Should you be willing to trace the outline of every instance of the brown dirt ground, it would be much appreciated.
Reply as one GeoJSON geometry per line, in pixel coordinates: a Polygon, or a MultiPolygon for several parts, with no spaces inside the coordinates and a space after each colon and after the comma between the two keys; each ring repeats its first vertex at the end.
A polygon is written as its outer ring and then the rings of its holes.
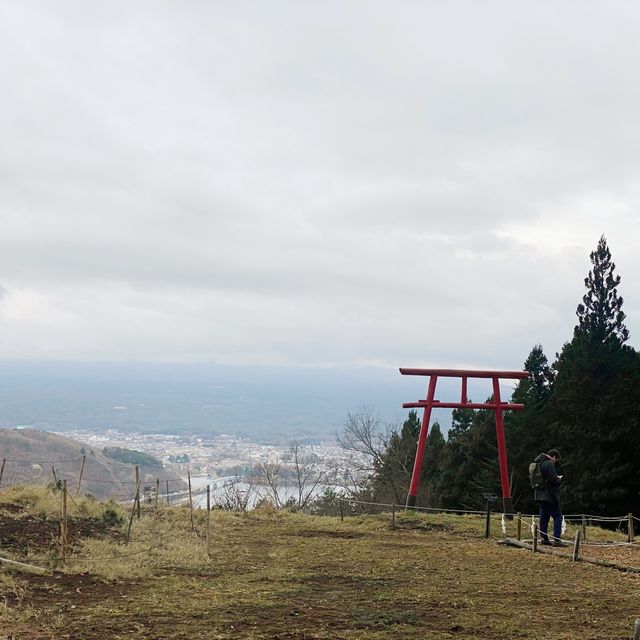
{"type": "MultiPolygon", "coordinates": [[[[59,545],[60,533],[60,524],[58,520],[47,519],[26,515],[19,517],[14,517],[0,513],[0,549],[8,549],[13,552],[21,555],[31,551],[51,548],[59,545]]],[[[89,537],[99,538],[110,537],[116,539],[121,539],[122,535],[120,531],[98,520],[89,518],[68,518],[68,537],[69,543],[73,548],[81,539],[89,537]]]]}
{"type": "MultiPolygon", "coordinates": [[[[126,595],[138,582],[109,584],[89,574],[68,574],[56,571],[48,575],[29,574],[21,576],[22,581],[28,585],[28,602],[30,606],[41,608],[72,608],[92,602],[126,595]]],[[[19,603],[21,599],[16,594],[12,594],[6,598],[9,605],[19,603]]]]}
{"type": "MultiPolygon", "coordinates": [[[[27,606],[43,613],[46,619],[60,618],[65,623],[55,629],[55,637],[46,623],[18,622],[6,636],[0,628],[0,640],[101,640],[105,639],[176,640],[212,639],[217,640],[331,640],[397,638],[506,640],[535,637],[530,629],[508,631],[510,608],[492,608],[506,593],[516,615],[524,617],[530,597],[526,576],[513,576],[494,564],[495,580],[485,581],[482,565],[464,565],[458,559],[466,554],[477,563],[485,556],[540,575],[567,569],[571,563],[563,558],[537,556],[518,549],[497,550],[495,543],[456,533],[451,525],[412,527],[385,533],[361,530],[313,529],[306,524],[267,540],[251,537],[248,531],[254,525],[247,524],[238,543],[255,553],[254,577],[245,566],[229,572],[221,558],[214,572],[164,571],[145,581],[124,580],[109,584],[92,575],[55,572],[49,575],[20,574],[21,593],[0,594],[0,604],[22,610],[27,606]],[[271,553],[284,553],[289,545],[299,545],[305,554],[327,554],[314,563],[305,560],[303,576],[293,573],[274,587],[273,578],[259,574],[271,553]],[[253,594],[230,595],[227,604],[213,606],[230,574],[247,571],[243,583],[253,594]],[[368,575],[355,565],[350,545],[372,544],[378,556],[368,575]],[[171,592],[177,604],[172,610],[158,604],[155,595],[175,588],[174,579],[181,579],[180,592],[171,592]],[[394,568],[411,555],[412,559],[400,573],[394,568]],[[413,554],[417,545],[424,545],[424,558],[413,554]],[[332,556],[336,551],[344,555],[342,562],[332,556]],[[415,582],[404,572],[415,571],[415,582]],[[428,559],[443,553],[435,564],[428,559]],[[326,549],[322,544],[346,545],[326,549]],[[496,623],[506,625],[497,632],[496,623]]],[[[594,577],[605,582],[619,571],[582,566],[585,574],[584,592],[577,595],[554,588],[548,608],[539,602],[547,593],[535,592],[534,616],[551,629],[557,616],[570,611],[577,635],[558,635],[563,638],[626,640],[631,636],[618,631],[606,636],[607,616],[619,619],[626,609],[623,602],[609,604],[599,599],[605,588],[586,582],[594,577]],[[603,611],[593,611],[595,601],[603,611]]],[[[17,553],[36,548],[47,549],[58,543],[59,523],[30,516],[17,518],[12,515],[0,515],[0,545],[17,553]]],[[[584,546],[583,555],[640,567],[640,546],[584,546]]],[[[69,535],[74,544],[86,537],[122,536],[119,532],[91,519],[69,520],[69,535]]],[[[637,590],[640,579],[629,583],[629,588],[637,590]]],[[[640,612],[629,610],[629,621],[640,612]]]]}

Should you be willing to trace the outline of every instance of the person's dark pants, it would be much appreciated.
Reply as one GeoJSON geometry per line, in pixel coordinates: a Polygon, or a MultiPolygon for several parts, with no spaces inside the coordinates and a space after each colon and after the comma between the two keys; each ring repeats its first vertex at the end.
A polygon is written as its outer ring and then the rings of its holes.
{"type": "Polygon", "coordinates": [[[545,543],[549,542],[548,531],[548,526],[550,518],[553,517],[553,535],[554,541],[559,541],[561,538],[562,523],[563,517],[559,505],[555,503],[547,501],[540,501],[540,534],[542,539],[545,543]]]}

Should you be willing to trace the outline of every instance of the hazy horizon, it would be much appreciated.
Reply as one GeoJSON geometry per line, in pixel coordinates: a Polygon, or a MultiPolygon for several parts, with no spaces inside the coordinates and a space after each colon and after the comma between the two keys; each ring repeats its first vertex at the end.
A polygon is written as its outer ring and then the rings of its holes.
{"type": "MultiPolygon", "coordinates": [[[[126,363],[14,363],[0,362],[0,426],[28,425],[47,430],[96,429],[112,428],[143,433],[228,433],[252,437],[258,440],[313,439],[333,436],[342,429],[347,413],[356,411],[365,406],[374,408],[385,422],[399,426],[409,413],[400,405],[426,397],[426,379],[401,376],[397,369],[365,368],[252,367],[213,365],[126,363]]],[[[437,393],[440,399],[458,399],[459,382],[441,379],[437,393]]],[[[492,393],[487,381],[470,382],[469,396],[483,399],[492,393]]],[[[449,427],[450,411],[433,411],[432,422],[437,419],[445,433],[449,427]]],[[[508,396],[511,388],[505,385],[503,393],[508,396]]]]}

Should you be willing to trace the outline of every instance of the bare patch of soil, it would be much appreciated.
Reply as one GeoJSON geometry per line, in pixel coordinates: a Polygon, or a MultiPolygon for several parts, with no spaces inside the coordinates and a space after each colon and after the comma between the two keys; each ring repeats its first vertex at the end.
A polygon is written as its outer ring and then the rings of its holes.
{"type": "Polygon", "coordinates": [[[434,523],[421,520],[415,520],[401,520],[396,523],[396,528],[436,532],[452,532],[456,530],[452,525],[445,523],[434,523]]]}
{"type": "MultiPolygon", "coordinates": [[[[47,549],[59,544],[60,532],[60,521],[30,516],[24,516],[17,518],[8,515],[0,514],[0,547],[22,555],[28,551],[47,549]]],[[[68,537],[70,545],[74,546],[83,538],[109,538],[119,540],[123,539],[123,535],[119,530],[96,519],[84,518],[69,518],[68,523],[68,537]]]]}
{"type": "Polygon", "coordinates": [[[24,512],[24,507],[22,505],[14,503],[6,503],[0,505],[0,512],[11,513],[16,514],[24,512]]]}
{"type": "Polygon", "coordinates": [[[21,577],[23,585],[27,588],[28,596],[28,605],[40,608],[51,608],[58,611],[73,609],[80,605],[85,606],[92,602],[126,597],[135,588],[136,582],[127,582],[107,583],[89,574],[70,574],[58,572],[48,575],[30,575],[21,577]]]}
{"type": "Polygon", "coordinates": [[[586,544],[580,547],[580,555],[584,557],[612,562],[624,566],[640,568],[640,545],[635,544],[631,545],[620,545],[612,544],[594,545],[586,544]]]}
{"type": "Polygon", "coordinates": [[[365,533],[356,531],[343,531],[321,530],[304,530],[291,534],[300,537],[307,538],[324,537],[338,539],[353,539],[365,537],[365,533]]]}

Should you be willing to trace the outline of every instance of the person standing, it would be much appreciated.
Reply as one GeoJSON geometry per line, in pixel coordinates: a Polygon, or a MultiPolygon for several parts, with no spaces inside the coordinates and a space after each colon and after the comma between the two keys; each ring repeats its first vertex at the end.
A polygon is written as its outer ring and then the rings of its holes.
{"type": "Polygon", "coordinates": [[[559,488],[563,477],[558,475],[555,466],[561,456],[557,449],[551,449],[546,453],[542,453],[536,457],[535,462],[539,467],[539,472],[542,477],[542,483],[534,489],[534,500],[539,503],[540,511],[540,533],[543,545],[568,546],[561,540],[561,536],[563,516],[561,512],[559,496],[559,488]],[[553,541],[549,541],[548,530],[549,520],[553,517],[553,541]]]}

